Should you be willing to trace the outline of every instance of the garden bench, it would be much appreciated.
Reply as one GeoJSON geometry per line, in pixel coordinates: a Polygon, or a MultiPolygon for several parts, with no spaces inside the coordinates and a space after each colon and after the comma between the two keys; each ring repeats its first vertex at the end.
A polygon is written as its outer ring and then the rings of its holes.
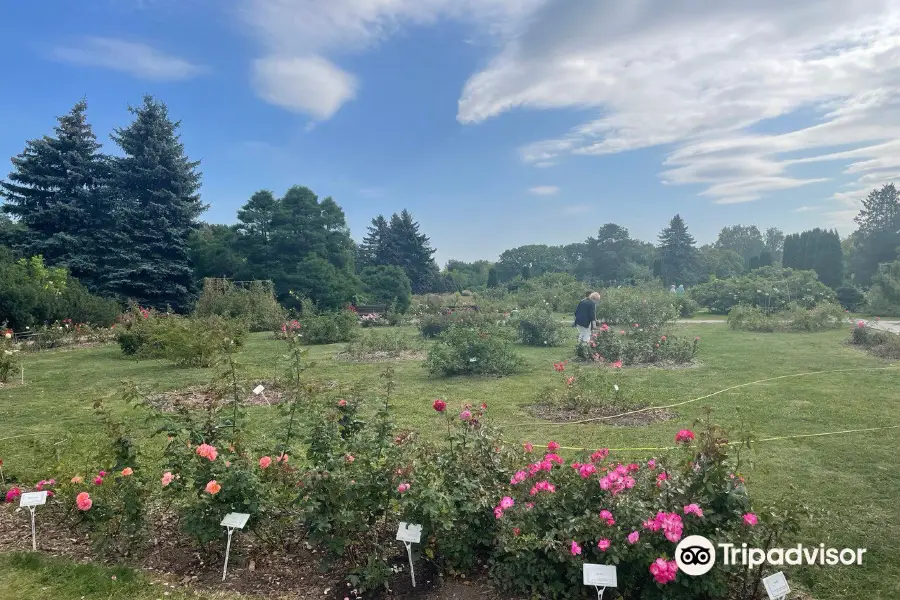
{"type": "Polygon", "coordinates": [[[387,312],[389,308],[387,305],[360,305],[355,307],[356,313],[360,315],[377,314],[383,314],[387,312]]]}

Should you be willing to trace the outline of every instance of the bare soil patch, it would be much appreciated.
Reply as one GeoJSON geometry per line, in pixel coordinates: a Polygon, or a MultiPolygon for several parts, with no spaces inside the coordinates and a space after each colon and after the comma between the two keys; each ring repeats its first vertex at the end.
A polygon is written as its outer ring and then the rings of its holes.
{"type": "Polygon", "coordinates": [[[526,407],[526,411],[536,418],[556,422],[569,422],[602,418],[602,423],[617,426],[639,427],[673,419],[678,415],[673,410],[658,408],[650,408],[645,405],[630,408],[612,407],[598,407],[585,412],[547,404],[538,404],[526,407]],[[624,413],[631,413],[620,417],[608,418],[624,413]]]}
{"type": "MultiPolygon", "coordinates": [[[[223,401],[216,390],[207,386],[200,386],[179,390],[175,390],[151,395],[148,399],[149,405],[162,412],[174,412],[180,409],[193,410],[202,410],[212,405],[223,401]]],[[[285,392],[279,383],[266,380],[243,382],[242,386],[245,391],[241,404],[245,406],[273,406],[281,403],[285,398],[285,392]],[[255,394],[251,391],[261,384],[265,389],[259,394],[255,394]]],[[[323,384],[325,389],[336,389],[340,384],[335,381],[328,381],[323,384]]]]}
{"type": "Polygon", "coordinates": [[[374,363],[400,361],[419,361],[427,359],[427,352],[423,351],[405,351],[400,353],[384,352],[380,352],[366,353],[360,356],[355,356],[346,352],[342,352],[334,354],[334,359],[345,362],[356,363],[374,363]]]}

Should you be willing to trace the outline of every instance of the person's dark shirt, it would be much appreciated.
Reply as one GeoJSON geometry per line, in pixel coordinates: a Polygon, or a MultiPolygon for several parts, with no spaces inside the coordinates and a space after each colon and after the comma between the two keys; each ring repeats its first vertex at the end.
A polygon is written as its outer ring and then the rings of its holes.
{"type": "Polygon", "coordinates": [[[596,304],[590,299],[586,298],[579,303],[575,311],[575,325],[583,327],[590,327],[592,323],[596,320],[596,304]]]}

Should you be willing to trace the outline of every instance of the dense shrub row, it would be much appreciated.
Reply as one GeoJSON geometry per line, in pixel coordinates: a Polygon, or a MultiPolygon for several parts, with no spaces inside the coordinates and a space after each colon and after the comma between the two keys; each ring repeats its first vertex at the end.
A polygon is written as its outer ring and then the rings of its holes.
{"type": "Polygon", "coordinates": [[[649,328],[636,322],[622,328],[608,326],[605,322],[593,333],[589,342],[578,344],[576,351],[576,358],[582,361],[604,362],[619,365],[672,363],[673,364],[688,364],[694,359],[699,348],[699,337],[695,337],[691,340],[659,332],[660,328],[649,328]]]}
{"type": "Polygon", "coordinates": [[[836,302],[835,292],[817,280],[815,271],[796,271],[792,269],[769,266],[756,269],[746,276],[715,280],[694,287],[691,291],[692,298],[701,306],[716,314],[727,314],[733,307],[741,304],[759,307],[768,312],[778,312],[793,304],[809,308],[823,302],[836,302]]]}
{"type": "Polygon", "coordinates": [[[259,281],[249,282],[241,286],[225,279],[207,278],[195,309],[195,314],[200,317],[220,316],[227,319],[244,321],[249,331],[271,331],[285,321],[285,311],[275,298],[274,289],[270,282],[259,281]]]}
{"type": "Polygon", "coordinates": [[[762,332],[812,332],[839,328],[847,322],[847,316],[845,310],[839,305],[827,302],[810,308],[806,308],[795,304],[789,305],[786,310],[775,312],[768,312],[764,309],[759,307],[740,305],[733,307],[728,315],[728,324],[731,329],[762,332]]]}
{"type": "Polygon", "coordinates": [[[509,330],[493,325],[486,325],[474,327],[459,325],[453,325],[441,335],[437,342],[430,348],[425,365],[430,374],[434,376],[473,375],[508,375],[521,369],[524,363],[523,359],[516,354],[512,346],[509,330]]]}
{"type": "Polygon", "coordinates": [[[435,338],[453,326],[468,327],[475,327],[492,325],[504,320],[507,316],[492,312],[463,309],[461,310],[443,310],[435,314],[424,315],[419,320],[419,331],[424,338],[435,338]]]}

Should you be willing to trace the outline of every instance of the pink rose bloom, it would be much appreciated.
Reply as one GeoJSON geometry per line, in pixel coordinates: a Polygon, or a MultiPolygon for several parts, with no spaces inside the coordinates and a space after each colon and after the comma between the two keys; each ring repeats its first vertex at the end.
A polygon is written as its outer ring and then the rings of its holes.
{"type": "Polygon", "coordinates": [[[683,429],[678,432],[675,437],[675,443],[688,443],[695,439],[695,434],[691,430],[683,429]]]}
{"type": "Polygon", "coordinates": [[[656,462],[654,459],[650,459],[647,464],[648,468],[651,469],[651,470],[656,468],[656,462]]]}
{"type": "Polygon", "coordinates": [[[104,471],[100,471],[99,474],[100,477],[104,477],[108,474],[104,471]]]}
{"type": "Polygon", "coordinates": [[[592,475],[596,473],[596,467],[592,464],[583,464],[578,469],[579,475],[584,479],[588,478],[592,475]]]}
{"type": "Polygon", "coordinates": [[[349,454],[345,455],[345,462],[349,463],[353,463],[355,459],[355,458],[352,454],[349,454]]]}
{"type": "Polygon", "coordinates": [[[94,481],[94,484],[100,486],[98,485],[102,485],[103,481],[103,479],[101,476],[97,476],[94,481]]]}
{"type": "Polygon", "coordinates": [[[494,511],[495,519],[501,519],[503,515],[503,509],[499,506],[498,506],[494,508],[494,511]]]}
{"type": "Polygon", "coordinates": [[[7,503],[11,503],[18,499],[21,495],[21,490],[17,487],[12,487],[7,493],[5,499],[7,503]]]}
{"type": "Polygon", "coordinates": [[[270,466],[272,461],[271,457],[267,456],[264,456],[259,459],[259,465],[261,469],[266,469],[270,466]]]}
{"type": "Polygon", "coordinates": [[[533,446],[532,443],[528,442],[526,442],[523,446],[525,451],[530,454],[533,450],[533,446]]]}
{"type": "Polygon", "coordinates": [[[663,585],[675,580],[678,568],[676,561],[667,561],[663,558],[658,558],[650,565],[649,569],[654,578],[655,581],[663,585]]]}
{"type": "Polygon", "coordinates": [[[547,445],[547,449],[552,452],[554,452],[560,448],[560,446],[557,442],[553,441],[550,441],[547,445]]]}
{"type": "Polygon", "coordinates": [[[121,475],[126,477],[132,475],[133,473],[133,469],[129,467],[125,467],[121,473],[121,475]]]}
{"type": "Polygon", "coordinates": [[[399,485],[397,489],[400,494],[404,493],[410,489],[410,484],[404,482],[399,485]]]}
{"type": "Polygon", "coordinates": [[[609,454],[609,449],[600,449],[591,455],[590,459],[592,463],[596,463],[601,461],[607,458],[609,454]]]}
{"type": "Polygon", "coordinates": [[[597,544],[597,548],[601,551],[605,552],[606,551],[610,548],[611,544],[610,540],[605,538],[599,540],[597,544]]]}
{"type": "Polygon", "coordinates": [[[749,526],[753,526],[757,525],[758,521],[758,516],[753,513],[747,513],[742,516],[744,524],[749,526]]]}
{"type": "Polygon", "coordinates": [[[347,402],[345,399],[341,399],[337,403],[339,407],[345,407],[347,406],[347,402]]]}
{"type": "Polygon", "coordinates": [[[621,360],[618,360],[612,363],[612,367],[615,369],[621,369],[623,365],[623,364],[621,360]]]}
{"type": "Polygon", "coordinates": [[[170,472],[165,472],[162,477],[161,479],[161,483],[162,487],[166,487],[173,481],[174,477],[172,473],[170,472]]]}
{"type": "Polygon", "coordinates": [[[79,510],[84,511],[89,510],[92,506],[92,500],[87,492],[82,492],[77,495],[76,500],[76,505],[79,510]]]}
{"type": "Polygon", "coordinates": [[[561,457],[553,453],[549,453],[545,455],[544,460],[552,463],[556,463],[562,465],[564,461],[561,457]]]}
{"type": "Polygon", "coordinates": [[[686,506],[685,506],[683,510],[684,514],[693,514],[701,518],[704,516],[703,510],[696,504],[691,504],[686,506]]]}
{"type": "Polygon", "coordinates": [[[196,454],[211,461],[215,461],[218,454],[216,448],[210,445],[204,443],[196,448],[196,454]]]}
{"type": "Polygon", "coordinates": [[[501,499],[500,506],[502,509],[506,510],[513,507],[515,502],[510,496],[506,496],[501,499]]]}
{"type": "Polygon", "coordinates": [[[221,491],[221,485],[215,480],[210,480],[205,487],[205,491],[210,494],[215,495],[221,491]]]}
{"type": "Polygon", "coordinates": [[[639,540],[639,534],[637,531],[633,531],[627,536],[627,540],[629,544],[633,545],[637,543],[639,540]]]}
{"type": "Polygon", "coordinates": [[[444,412],[446,408],[446,402],[440,399],[436,399],[433,403],[432,407],[436,411],[440,413],[444,412]]]}
{"type": "Polygon", "coordinates": [[[283,453],[276,460],[277,463],[282,463],[286,464],[287,463],[289,458],[288,455],[283,453]]]}
{"type": "Polygon", "coordinates": [[[511,485],[515,485],[522,482],[526,480],[528,476],[524,471],[519,471],[515,473],[510,482],[511,485]]]}
{"type": "Polygon", "coordinates": [[[460,413],[460,419],[464,421],[468,421],[471,417],[472,415],[470,410],[466,409],[460,413]]]}
{"type": "Polygon", "coordinates": [[[71,479],[71,483],[75,484],[79,484],[83,483],[83,477],[79,476],[75,476],[71,479]]]}
{"type": "Polygon", "coordinates": [[[570,552],[572,556],[580,555],[582,552],[582,548],[576,541],[572,541],[570,547],[570,552]]]}

